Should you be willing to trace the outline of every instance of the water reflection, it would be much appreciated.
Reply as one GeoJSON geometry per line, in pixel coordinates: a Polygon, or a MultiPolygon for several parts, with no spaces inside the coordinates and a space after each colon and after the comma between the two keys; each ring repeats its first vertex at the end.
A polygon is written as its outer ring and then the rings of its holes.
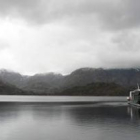
{"type": "Polygon", "coordinates": [[[131,106],[128,106],[127,111],[131,118],[131,120],[140,120],[140,108],[135,107],[131,106]]]}
{"type": "Polygon", "coordinates": [[[0,130],[1,134],[0,136],[0,140],[86,140],[117,140],[119,139],[124,140],[132,140],[130,139],[136,140],[140,138],[139,134],[140,132],[140,110],[129,106],[117,103],[116,105],[112,104],[82,105],[52,105],[37,103],[38,104],[16,103],[18,104],[10,103],[0,103],[0,130]]]}
{"type": "Polygon", "coordinates": [[[97,122],[98,123],[112,123],[114,121],[120,120],[118,121],[124,123],[126,123],[124,122],[129,120],[129,115],[128,117],[126,107],[115,107],[107,106],[93,107],[89,106],[91,107],[73,108],[70,110],[69,111],[71,118],[75,120],[74,121],[75,123],[79,123],[81,125],[91,125],[97,122]]]}

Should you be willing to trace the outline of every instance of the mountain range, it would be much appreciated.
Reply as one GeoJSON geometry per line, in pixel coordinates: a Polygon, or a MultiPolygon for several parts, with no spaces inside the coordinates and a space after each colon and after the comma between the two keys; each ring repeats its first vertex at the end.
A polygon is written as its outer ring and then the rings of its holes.
{"type": "Polygon", "coordinates": [[[21,74],[16,72],[5,70],[0,70],[0,82],[1,80],[0,86],[3,83],[9,87],[9,85],[12,86],[17,89],[18,93],[21,94],[28,94],[51,95],[101,95],[99,94],[104,95],[102,94],[109,95],[116,95],[120,94],[118,95],[126,95],[129,90],[130,89],[134,89],[132,88],[136,87],[137,83],[140,83],[140,69],[133,69],[135,68],[129,69],[103,69],[85,68],[81,68],[74,71],[70,74],[66,75],[52,73],[40,74],[36,74],[32,76],[21,75],[21,74]],[[18,92],[21,91],[23,92],[18,92]]]}

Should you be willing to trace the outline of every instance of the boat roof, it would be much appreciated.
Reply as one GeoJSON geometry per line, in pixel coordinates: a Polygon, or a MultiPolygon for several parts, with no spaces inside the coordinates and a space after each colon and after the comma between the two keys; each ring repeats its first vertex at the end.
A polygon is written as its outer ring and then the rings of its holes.
{"type": "Polygon", "coordinates": [[[135,89],[137,90],[130,91],[131,93],[140,92],[140,89],[135,89]]]}

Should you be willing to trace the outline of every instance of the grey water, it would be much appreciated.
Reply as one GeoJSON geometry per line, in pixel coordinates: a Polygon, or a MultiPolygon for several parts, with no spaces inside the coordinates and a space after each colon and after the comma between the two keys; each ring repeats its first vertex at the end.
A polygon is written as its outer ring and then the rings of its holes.
{"type": "Polygon", "coordinates": [[[126,102],[124,97],[60,97],[43,97],[11,96],[0,96],[0,140],[119,140],[136,140],[140,139],[140,112],[139,108],[129,106],[126,102]],[[68,102],[70,104],[64,104],[68,102]]]}

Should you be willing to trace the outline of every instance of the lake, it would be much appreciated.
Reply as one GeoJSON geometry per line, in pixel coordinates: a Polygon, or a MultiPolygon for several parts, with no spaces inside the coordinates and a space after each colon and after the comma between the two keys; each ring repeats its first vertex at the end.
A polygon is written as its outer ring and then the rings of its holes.
{"type": "Polygon", "coordinates": [[[140,139],[140,109],[127,105],[126,101],[126,97],[64,97],[58,96],[51,97],[39,96],[0,96],[0,140],[120,140],[136,140],[140,139]]]}

